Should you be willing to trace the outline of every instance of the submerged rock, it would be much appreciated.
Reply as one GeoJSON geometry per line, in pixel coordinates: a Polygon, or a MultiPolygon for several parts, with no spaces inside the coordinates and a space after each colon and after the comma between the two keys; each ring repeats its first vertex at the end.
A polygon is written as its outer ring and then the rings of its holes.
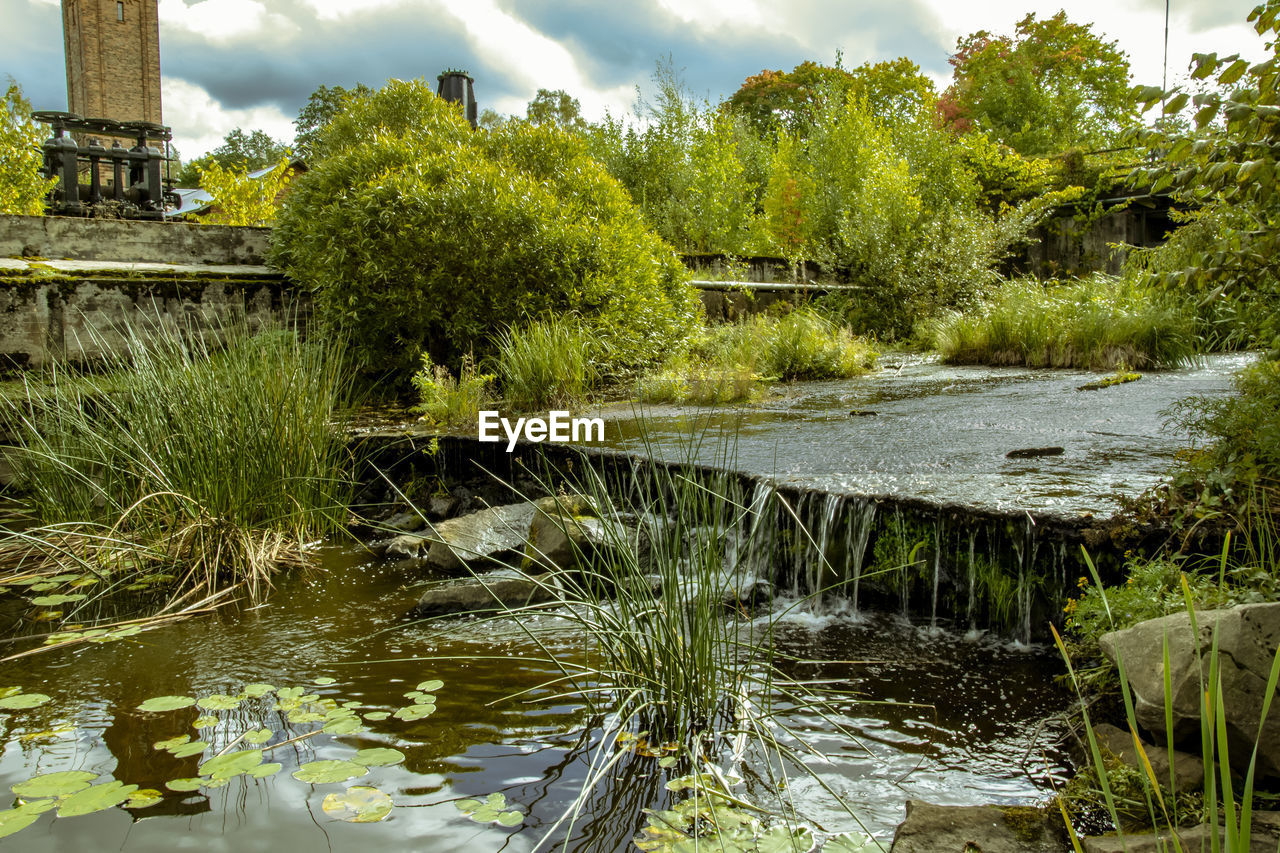
{"type": "Polygon", "coordinates": [[[534,577],[514,570],[507,570],[433,583],[422,595],[413,612],[416,617],[438,616],[461,613],[490,613],[560,600],[560,588],[555,578],[548,575],[534,577]]]}
{"type": "Polygon", "coordinates": [[[906,819],[898,827],[890,853],[972,853],[976,850],[985,853],[1067,853],[1072,849],[1059,830],[1061,820],[1044,811],[1031,807],[963,806],[941,806],[918,800],[908,800],[906,819]]]}
{"type": "Polygon", "coordinates": [[[1258,728],[1270,669],[1280,641],[1280,603],[1262,603],[1196,613],[1199,641],[1192,633],[1188,614],[1184,612],[1144,622],[1124,630],[1104,634],[1099,641],[1102,651],[1113,663],[1121,659],[1134,694],[1136,721],[1159,741],[1166,736],[1163,646],[1167,635],[1169,648],[1173,735],[1175,742],[1199,743],[1201,723],[1201,681],[1208,677],[1215,625],[1229,753],[1234,767],[1244,773],[1256,743],[1258,778],[1280,778],[1280,709],[1273,707],[1262,732],[1258,728]]]}
{"type": "Polygon", "coordinates": [[[1050,447],[1016,449],[1006,453],[1006,458],[1013,459],[1021,459],[1047,457],[1061,455],[1065,452],[1064,447],[1058,446],[1048,446],[1050,447]]]}

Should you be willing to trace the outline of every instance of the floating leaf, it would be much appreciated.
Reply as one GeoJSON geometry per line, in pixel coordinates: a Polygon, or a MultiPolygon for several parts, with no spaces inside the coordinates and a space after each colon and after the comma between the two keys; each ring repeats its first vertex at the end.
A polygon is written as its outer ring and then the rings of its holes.
{"type": "Polygon", "coordinates": [[[359,750],[353,758],[354,762],[368,767],[385,766],[399,764],[405,760],[405,755],[398,750],[391,748],[379,747],[359,750]]]}
{"type": "Polygon", "coordinates": [[[314,703],[318,701],[320,698],[319,694],[314,693],[310,693],[297,697],[297,701],[302,704],[314,703]]]}
{"type": "Polygon", "coordinates": [[[414,704],[430,704],[434,705],[437,697],[433,694],[422,694],[414,698],[414,704]]]}
{"type": "Polygon", "coordinates": [[[252,769],[247,771],[247,775],[256,778],[264,778],[275,774],[282,769],[282,764],[278,763],[263,763],[252,769]]]}
{"type": "Polygon", "coordinates": [[[869,853],[882,849],[875,841],[866,835],[851,833],[843,833],[828,840],[822,849],[824,853],[869,853]]]}
{"type": "Polygon", "coordinates": [[[253,683],[245,686],[243,692],[246,697],[253,698],[260,698],[275,690],[275,686],[265,683],[253,683]]]}
{"type": "Polygon", "coordinates": [[[230,783],[232,777],[220,777],[215,779],[207,779],[203,780],[203,786],[208,789],[220,788],[230,783]]]}
{"type": "Polygon", "coordinates": [[[43,705],[50,701],[50,697],[44,694],[36,693],[21,694],[0,698],[0,709],[11,710],[29,709],[43,705]]]}
{"type": "Polygon", "coordinates": [[[195,776],[190,778],[181,778],[170,780],[165,783],[166,787],[173,791],[180,792],[192,792],[198,790],[206,781],[195,776]]]}
{"type": "Polygon", "coordinates": [[[336,683],[336,678],[328,677],[315,678],[313,684],[320,686],[326,686],[336,683]]]}
{"type": "Polygon", "coordinates": [[[48,591],[55,589],[59,586],[59,584],[50,582],[40,582],[31,584],[29,588],[30,590],[39,592],[48,591]]]}
{"type": "Polygon", "coordinates": [[[164,796],[160,791],[153,789],[139,789],[131,796],[125,804],[127,809],[144,809],[155,805],[163,801],[164,796]]]}
{"type": "Polygon", "coordinates": [[[59,610],[52,610],[39,613],[34,617],[34,621],[53,621],[63,617],[63,611],[59,610]]]}
{"type": "Polygon", "coordinates": [[[399,719],[408,722],[420,720],[429,716],[436,710],[436,706],[432,704],[421,705],[417,704],[404,707],[395,712],[394,716],[399,719]]]}
{"type": "Polygon", "coordinates": [[[214,727],[219,723],[219,719],[217,716],[209,715],[202,715],[194,720],[192,726],[196,729],[210,727],[214,727]]]}
{"type": "Polygon", "coordinates": [[[161,712],[172,711],[190,707],[196,704],[195,698],[186,696],[161,696],[148,699],[138,706],[139,710],[150,712],[161,712]]]}
{"type": "Polygon", "coordinates": [[[191,735],[184,734],[175,737],[155,742],[152,747],[157,750],[163,750],[170,751],[187,743],[191,740],[191,735]]]}
{"type": "Polygon", "coordinates": [[[0,698],[4,698],[18,694],[22,692],[22,687],[11,686],[10,687],[0,688],[0,698]]]}
{"type": "Polygon", "coordinates": [[[505,827],[513,827],[519,825],[523,822],[524,817],[521,812],[513,810],[501,813],[495,819],[497,823],[505,827]]]}
{"type": "Polygon", "coordinates": [[[362,703],[358,701],[350,701],[343,703],[342,707],[353,710],[357,709],[361,707],[362,703]]]}
{"type": "Polygon", "coordinates": [[[363,716],[365,720],[375,722],[384,720],[391,716],[390,712],[384,711],[374,711],[364,714],[363,716]]]}
{"type": "Polygon", "coordinates": [[[24,733],[19,738],[22,742],[30,741],[61,736],[61,735],[73,732],[76,730],[74,726],[63,726],[56,728],[47,730],[24,733]]]}
{"type": "Polygon", "coordinates": [[[289,687],[287,688],[282,688],[277,691],[277,696],[281,699],[298,700],[303,694],[303,687],[289,687]]]}
{"type": "Polygon", "coordinates": [[[169,750],[175,757],[182,758],[200,754],[204,752],[209,743],[199,740],[181,745],[169,750]]]}
{"type": "Polygon", "coordinates": [[[81,588],[99,583],[100,579],[96,577],[84,576],[72,581],[70,585],[74,588],[81,588]]]}
{"type": "Polygon", "coordinates": [[[88,771],[61,771],[36,776],[12,786],[13,792],[23,798],[36,798],[68,796],[88,788],[99,774],[88,771]]]}
{"type": "Polygon", "coordinates": [[[0,811],[0,838],[13,834],[29,826],[39,818],[39,812],[29,809],[26,805],[16,808],[0,811]]]}
{"type": "Polygon", "coordinates": [[[660,767],[667,768],[674,766],[677,762],[677,758],[673,756],[667,756],[660,759],[658,763],[660,767]]]}
{"type": "Polygon", "coordinates": [[[254,745],[260,745],[265,743],[271,739],[273,735],[272,729],[259,729],[247,732],[244,736],[245,742],[254,745]]]}
{"type": "Polygon", "coordinates": [[[348,734],[363,730],[363,726],[359,718],[355,717],[344,717],[327,722],[323,729],[324,732],[337,735],[348,734]]]}
{"type": "Polygon", "coordinates": [[[456,807],[466,816],[477,823],[487,823],[496,822],[503,826],[510,827],[515,826],[523,822],[524,817],[517,804],[511,804],[513,809],[508,809],[508,804],[504,795],[498,791],[488,795],[484,801],[473,799],[464,799],[455,803],[456,807]]]}
{"type": "Polygon", "coordinates": [[[421,696],[424,695],[422,691],[418,690],[413,690],[402,694],[404,697],[412,700],[416,699],[421,696]]]}
{"type": "Polygon", "coordinates": [[[377,788],[365,786],[352,786],[342,793],[332,793],[326,796],[322,804],[322,808],[326,814],[335,819],[350,822],[376,822],[385,818],[392,811],[393,803],[389,796],[377,788]]]}
{"type": "Polygon", "coordinates": [[[199,699],[196,704],[201,708],[208,711],[231,710],[238,708],[242,701],[242,698],[221,694],[213,694],[199,699]]]}
{"type": "Polygon", "coordinates": [[[434,678],[433,680],[425,681],[419,684],[416,689],[425,692],[435,692],[444,686],[444,682],[434,678]]]}
{"type": "Polygon", "coordinates": [[[83,815],[107,809],[122,804],[138,790],[139,786],[131,784],[127,785],[115,779],[102,784],[96,785],[72,795],[61,801],[58,811],[58,817],[69,817],[83,815]]]}
{"type": "Polygon", "coordinates": [[[213,779],[229,778],[245,773],[261,764],[263,756],[262,750],[255,749],[238,751],[216,756],[202,763],[199,768],[199,774],[213,779]]]}
{"type": "Polygon", "coordinates": [[[320,713],[312,712],[299,708],[289,711],[287,719],[291,723],[299,724],[317,722],[325,721],[325,715],[320,713]]]}
{"type": "Polygon", "coordinates": [[[320,760],[306,763],[302,765],[291,775],[300,781],[313,784],[323,784],[336,783],[366,775],[368,771],[367,767],[350,761],[342,760],[320,760]]]}
{"type": "Polygon", "coordinates": [[[80,593],[75,594],[57,594],[46,596],[39,596],[31,599],[31,603],[38,606],[56,606],[61,604],[74,602],[87,598],[87,595],[80,593]]]}

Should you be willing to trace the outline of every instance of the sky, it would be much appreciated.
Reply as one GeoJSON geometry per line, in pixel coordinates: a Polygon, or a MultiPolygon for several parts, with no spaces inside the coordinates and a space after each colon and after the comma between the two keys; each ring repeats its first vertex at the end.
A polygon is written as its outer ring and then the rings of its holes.
{"type": "MultiPolygon", "coordinates": [[[[717,103],[762,69],[788,70],[806,59],[832,65],[839,52],[846,67],[907,56],[943,88],[951,76],[947,60],[959,38],[980,29],[1007,34],[1028,11],[1045,18],[1063,9],[1071,21],[1085,24],[1128,54],[1135,84],[1161,84],[1166,0],[790,0],[786,4],[761,0],[262,0],[159,0],[163,117],[183,158],[188,160],[217,146],[232,128],[261,129],[284,142],[292,141],[296,114],[317,85],[380,85],[388,78],[434,77],[448,67],[469,70],[480,107],[520,116],[539,88],[563,89],[580,100],[587,119],[628,113],[636,102],[637,87],[648,92],[657,62],[668,58],[694,95],[717,103]]],[[[59,0],[2,0],[8,32],[0,62],[0,78],[15,78],[36,109],[66,109],[65,70],[59,0]]],[[[1253,60],[1264,57],[1264,42],[1245,21],[1255,0],[1170,0],[1168,83],[1184,79],[1192,52],[1240,53],[1253,60]]]]}

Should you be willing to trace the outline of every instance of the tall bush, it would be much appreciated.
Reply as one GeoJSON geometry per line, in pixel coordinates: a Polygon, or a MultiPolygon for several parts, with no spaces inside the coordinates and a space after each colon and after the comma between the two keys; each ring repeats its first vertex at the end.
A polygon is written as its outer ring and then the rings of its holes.
{"type": "Polygon", "coordinates": [[[424,349],[436,363],[456,364],[465,351],[481,358],[493,352],[495,334],[523,318],[573,312],[590,322],[616,365],[635,366],[656,360],[666,347],[690,334],[697,306],[682,266],[667,245],[647,228],[622,187],[587,152],[583,139],[555,126],[508,122],[489,130],[472,131],[459,112],[419,81],[391,81],[384,89],[351,102],[323,131],[318,147],[324,158],[297,182],[280,215],[273,242],[273,260],[293,278],[313,290],[321,327],[348,332],[365,371],[409,376],[424,349]]]}

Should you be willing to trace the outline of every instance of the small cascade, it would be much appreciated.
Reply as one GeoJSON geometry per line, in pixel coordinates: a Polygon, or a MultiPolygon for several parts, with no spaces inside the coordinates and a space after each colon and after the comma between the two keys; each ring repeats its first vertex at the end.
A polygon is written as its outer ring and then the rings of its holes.
{"type": "Polygon", "coordinates": [[[968,532],[968,604],[967,613],[970,631],[976,630],[976,617],[975,613],[976,593],[976,581],[977,573],[975,553],[977,530],[972,528],[968,532]]]}
{"type": "Polygon", "coordinates": [[[1034,567],[1038,545],[1035,534],[1035,525],[1031,516],[1026,517],[1024,524],[1022,537],[1012,536],[1012,544],[1018,564],[1018,583],[1016,591],[1018,638],[1024,643],[1031,643],[1032,571],[1034,567]]]}
{"type": "Polygon", "coordinates": [[[850,598],[854,616],[859,615],[859,588],[864,561],[876,517],[876,505],[873,501],[860,497],[851,499],[852,506],[846,531],[846,563],[843,577],[847,583],[845,587],[850,598]]]}
{"type": "Polygon", "coordinates": [[[934,630],[937,626],[938,591],[941,572],[941,562],[943,550],[942,544],[943,540],[943,522],[940,515],[935,521],[934,530],[934,558],[932,592],[930,623],[930,628],[934,630]]]}

